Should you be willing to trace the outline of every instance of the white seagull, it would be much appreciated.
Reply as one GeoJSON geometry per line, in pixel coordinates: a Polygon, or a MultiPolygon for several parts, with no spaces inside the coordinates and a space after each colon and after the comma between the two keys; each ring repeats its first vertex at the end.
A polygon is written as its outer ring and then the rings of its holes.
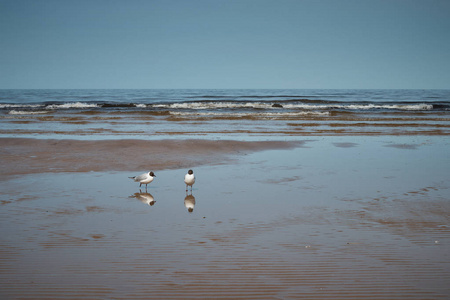
{"type": "Polygon", "coordinates": [[[128,177],[134,180],[136,182],[140,182],[140,188],[142,184],[145,184],[147,189],[147,184],[151,183],[151,182],[155,179],[153,178],[157,176],[151,171],[151,172],[146,173],[136,176],[132,177],[128,177]]]}
{"type": "Polygon", "coordinates": [[[190,186],[191,187],[191,191],[192,193],[192,186],[195,182],[195,176],[192,170],[189,170],[187,174],[186,174],[184,178],[184,182],[186,183],[186,193],[188,190],[188,186],[190,186]]]}

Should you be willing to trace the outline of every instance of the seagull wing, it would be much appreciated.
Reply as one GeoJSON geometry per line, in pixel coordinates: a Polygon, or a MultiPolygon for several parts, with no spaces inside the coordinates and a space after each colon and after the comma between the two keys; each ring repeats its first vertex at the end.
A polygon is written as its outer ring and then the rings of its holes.
{"type": "Polygon", "coordinates": [[[145,173],[140,175],[139,175],[134,178],[135,181],[141,181],[147,179],[149,175],[147,174],[149,173],[145,173]]]}

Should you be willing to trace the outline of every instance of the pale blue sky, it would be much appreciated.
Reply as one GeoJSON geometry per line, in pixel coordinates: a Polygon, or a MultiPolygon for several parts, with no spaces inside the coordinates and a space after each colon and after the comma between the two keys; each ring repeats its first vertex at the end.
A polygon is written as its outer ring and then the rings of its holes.
{"type": "Polygon", "coordinates": [[[161,0],[157,1],[113,0],[0,0],[0,88],[323,88],[450,88],[450,0],[445,0],[265,0],[161,0]]]}

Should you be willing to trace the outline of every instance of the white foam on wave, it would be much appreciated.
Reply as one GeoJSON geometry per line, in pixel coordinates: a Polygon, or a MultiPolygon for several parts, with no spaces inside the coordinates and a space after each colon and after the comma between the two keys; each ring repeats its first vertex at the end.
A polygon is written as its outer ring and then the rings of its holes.
{"type": "Polygon", "coordinates": [[[379,109],[396,110],[418,111],[423,110],[432,110],[434,105],[421,103],[415,104],[338,104],[315,104],[293,103],[275,103],[253,102],[185,102],[183,103],[162,104],[154,105],[152,106],[156,108],[177,109],[192,109],[196,110],[219,109],[237,109],[241,108],[246,109],[277,109],[284,108],[282,109],[323,110],[330,110],[334,109],[343,110],[375,110],[379,109]],[[279,104],[280,106],[274,106],[274,104],[279,104]]]}
{"type": "Polygon", "coordinates": [[[75,108],[79,109],[88,108],[96,108],[99,106],[96,104],[85,103],[79,102],[76,102],[74,103],[55,104],[46,106],[46,109],[50,109],[54,110],[59,109],[66,109],[75,108]]]}
{"type": "Polygon", "coordinates": [[[136,104],[136,107],[139,108],[145,108],[148,106],[145,104],[136,104]]]}
{"type": "Polygon", "coordinates": [[[194,117],[198,116],[199,117],[207,116],[214,117],[264,117],[281,118],[285,117],[306,116],[304,115],[313,116],[327,116],[331,113],[327,112],[308,111],[296,112],[287,112],[277,113],[273,112],[261,113],[230,113],[208,112],[175,112],[171,111],[170,114],[175,116],[194,117]]]}
{"type": "Polygon", "coordinates": [[[267,109],[272,108],[272,103],[250,102],[244,102],[246,103],[238,102],[186,102],[182,103],[162,104],[152,105],[156,108],[179,109],[193,109],[197,110],[208,109],[229,109],[248,108],[252,108],[267,109]]]}
{"type": "Polygon", "coordinates": [[[433,110],[433,105],[429,104],[391,104],[393,105],[385,104],[378,105],[376,104],[351,104],[347,105],[343,104],[331,104],[321,105],[299,104],[285,104],[282,108],[290,109],[319,110],[339,109],[342,110],[373,110],[377,109],[400,110],[414,111],[429,110],[433,110]]]}
{"type": "Polygon", "coordinates": [[[35,104],[4,104],[0,104],[0,109],[7,108],[34,108],[43,107],[43,105],[35,104]]]}
{"type": "Polygon", "coordinates": [[[13,115],[30,115],[41,114],[45,114],[49,112],[47,111],[22,111],[12,110],[8,112],[8,114],[13,115]]]}
{"type": "Polygon", "coordinates": [[[368,105],[349,105],[347,109],[360,110],[383,109],[403,110],[412,111],[427,110],[431,110],[433,109],[433,105],[427,104],[394,104],[390,105],[386,104],[382,105],[370,104],[366,104],[368,105]]]}
{"type": "Polygon", "coordinates": [[[412,110],[431,110],[433,109],[433,105],[429,104],[418,104],[416,105],[398,105],[402,108],[399,109],[412,110]]]}

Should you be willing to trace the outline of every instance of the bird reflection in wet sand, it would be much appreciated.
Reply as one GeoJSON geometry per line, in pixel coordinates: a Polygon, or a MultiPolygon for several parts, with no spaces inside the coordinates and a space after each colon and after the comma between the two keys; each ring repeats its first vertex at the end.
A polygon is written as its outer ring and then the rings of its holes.
{"type": "Polygon", "coordinates": [[[138,193],[133,193],[135,194],[129,197],[135,198],[139,200],[143,203],[150,205],[148,206],[153,206],[156,202],[151,194],[146,192],[144,193],[142,193],[141,191],[138,193]]]}
{"type": "Polygon", "coordinates": [[[186,196],[184,200],[184,205],[188,210],[188,212],[192,213],[194,209],[195,203],[195,197],[191,194],[186,194],[186,196]]]}

